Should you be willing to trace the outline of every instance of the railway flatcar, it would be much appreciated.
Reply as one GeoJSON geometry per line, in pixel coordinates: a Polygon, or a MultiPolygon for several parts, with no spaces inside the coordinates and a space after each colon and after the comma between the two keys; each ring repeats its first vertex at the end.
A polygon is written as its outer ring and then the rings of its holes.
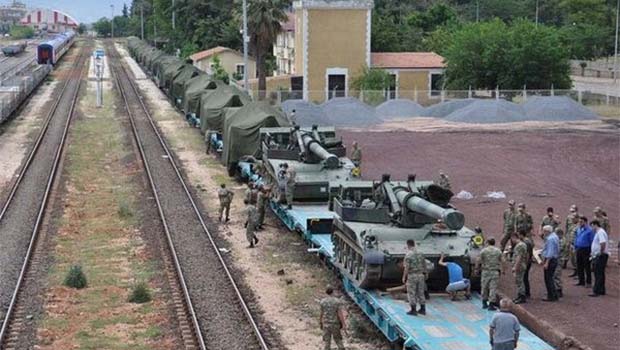
{"type": "Polygon", "coordinates": [[[64,54],[72,45],[75,39],[76,34],[72,31],[71,31],[60,34],[57,35],[51,39],[38,45],[37,52],[37,62],[40,64],[48,64],[55,65],[58,61],[64,54]]]}

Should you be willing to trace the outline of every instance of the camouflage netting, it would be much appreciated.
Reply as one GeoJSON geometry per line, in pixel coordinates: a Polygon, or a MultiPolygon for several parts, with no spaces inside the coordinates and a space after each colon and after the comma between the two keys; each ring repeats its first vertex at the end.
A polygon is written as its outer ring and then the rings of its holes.
{"type": "Polygon", "coordinates": [[[201,74],[185,82],[184,88],[185,92],[183,98],[182,107],[182,111],[187,114],[192,113],[198,114],[200,111],[201,95],[209,90],[215,90],[220,85],[225,84],[222,82],[216,82],[209,76],[205,74],[201,74]]]}
{"type": "Polygon", "coordinates": [[[222,162],[228,167],[235,162],[241,157],[247,155],[254,155],[260,147],[260,128],[269,127],[290,126],[289,122],[283,112],[264,102],[254,102],[246,105],[240,108],[234,113],[226,115],[224,122],[224,131],[223,135],[224,147],[222,154],[222,162]]]}
{"type": "Polygon", "coordinates": [[[203,93],[201,96],[201,109],[200,107],[201,130],[203,133],[207,130],[222,132],[224,119],[226,110],[231,107],[241,107],[251,102],[250,97],[244,92],[234,86],[220,85],[217,89],[212,91],[203,93]]]}

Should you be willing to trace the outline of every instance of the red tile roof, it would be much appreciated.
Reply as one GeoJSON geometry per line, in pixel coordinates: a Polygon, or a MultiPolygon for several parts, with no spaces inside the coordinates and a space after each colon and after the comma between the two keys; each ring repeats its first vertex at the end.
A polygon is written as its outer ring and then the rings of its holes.
{"type": "Polygon", "coordinates": [[[433,52],[376,52],[371,54],[371,66],[374,68],[402,68],[406,69],[417,68],[417,69],[424,68],[444,68],[445,66],[443,57],[433,52]]]}
{"type": "Polygon", "coordinates": [[[296,18],[294,13],[290,12],[288,13],[287,14],[287,21],[281,23],[282,31],[291,32],[295,32],[295,28],[296,18]]]}
{"type": "Polygon", "coordinates": [[[201,51],[191,55],[190,58],[195,62],[199,61],[201,60],[212,56],[226,51],[236,51],[229,48],[220,46],[218,46],[207,50],[201,51]]]}

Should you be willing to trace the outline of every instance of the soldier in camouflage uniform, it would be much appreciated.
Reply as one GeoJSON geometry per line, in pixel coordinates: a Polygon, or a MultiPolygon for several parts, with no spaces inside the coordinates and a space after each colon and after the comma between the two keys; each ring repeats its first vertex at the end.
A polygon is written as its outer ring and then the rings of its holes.
{"type": "Polygon", "coordinates": [[[226,188],[226,184],[222,184],[218,192],[218,196],[220,204],[219,213],[219,220],[221,223],[223,213],[225,213],[225,221],[228,222],[229,220],[229,215],[230,207],[234,193],[226,188]]]}
{"type": "MultiPolygon", "coordinates": [[[[562,269],[558,265],[554,271],[553,278],[556,291],[556,295],[561,298],[563,295],[562,281],[561,277],[562,269]]],[[[560,227],[554,231],[559,238],[560,258],[563,254],[563,252],[565,245],[565,236],[563,231],[560,227]]]]}
{"type": "Polygon", "coordinates": [[[559,216],[555,215],[554,214],[554,210],[552,207],[548,207],[547,210],[547,215],[546,215],[542,218],[538,233],[540,236],[542,233],[542,229],[543,227],[548,225],[552,227],[554,231],[560,224],[559,216]]]}
{"type": "Polygon", "coordinates": [[[523,277],[523,282],[525,290],[525,294],[526,298],[530,298],[529,272],[532,264],[534,243],[531,237],[529,237],[525,231],[520,231],[519,236],[524,243],[526,244],[527,248],[526,268],[523,277]]]}
{"type": "Polygon", "coordinates": [[[518,233],[514,232],[511,236],[511,243],[514,248],[513,255],[513,263],[512,272],[515,278],[515,283],[517,291],[517,298],[512,301],[516,304],[526,303],[526,294],[524,282],[524,276],[527,268],[528,256],[527,245],[522,240],[518,233]]]}
{"type": "Polygon", "coordinates": [[[255,234],[257,215],[257,208],[246,199],[244,199],[244,203],[246,206],[245,210],[247,217],[247,221],[245,222],[246,234],[246,238],[249,243],[249,248],[254,248],[255,244],[257,244],[259,240],[255,234]]]}
{"type": "Polygon", "coordinates": [[[523,230],[527,233],[528,236],[531,236],[532,231],[533,227],[533,222],[532,217],[526,210],[525,204],[519,202],[518,207],[518,212],[515,218],[515,232],[519,232],[523,230]]]}
{"type": "Polygon", "coordinates": [[[360,168],[361,168],[362,157],[362,153],[361,149],[358,144],[355,140],[352,144],[351,160],[355,166],[355,167],[360,168]]]}
{"type": "Polygon", "coordinates": [[[502,258],[502,253],[500,249],[495,246],[495,239],[490,237],[487,241],[487,246],[481,252],[476,265],[481,265],[481,278],[482,300],[482,307],[491,310],[496,310],[498,306],[497,299],[497,287],[501,270],[502,258]]]}
{"type": "Polygon", "coordinates": [[[259,191],[255,185],[254,182],[250,181],[247,186],[248,186],[245,192],[245,200],[248,200],[249,203],[255,205],[257,202],[258,193],[259,191]]]}
{"type": "Polygon", "coordinates": [[[427,272],[425,259],[423,255],[416,250],[414,240],[407,240],[407,247],[408,251],[404,259],[404,269],[402,281],[407,284],[407,292],[408,298],[411,308],[407,314],[414,315],[420,314],[424,315],[426,314],[424,290],[425,290],[425,276],[427,272]],[[420,309],[417,311],[417,304],[420,303],[420,309]]]}
{"type": "Polygon", "coordinates": [[[603,208],[596,206],[593,212],[594,214],[594,219],[598,220],[601,224],[601,228],[609,235],[611,234],[611,230],[609,222],[609,220],[606,214],[602,209],[603,208]]]}
{"type": "Polygon", "coordinates": [[[296,172],[293,167],[289,167],[288,164],[284,163],[284,167],[286,171],[285,176],[286,181],[285,190],[285,195],[288,209],[292,209],[292,204],[293,202],[296,183],[296,172]]]}
{"type": "Polygon", "coordinates": [[[326,289],[327,296],[320,301],[320,326],[323,333],[324,349],[329,350],[331,349],[331,339],[333,338],[339,350],[344,350],[345,348],[343,344],[341,330],[345,328],[345,321],[344,314],[342,310],[343,304],[342,300],[333,296],[333,290],[329,285],[326,289]]]}
{"type": "Polygon", "coordinates": [[[571,266],[572,264],[574,269],[576,266],[576,262],[577,261],[573,262],[574,248],[573,246],[575,237],[578,220],[578,216],[577,209],[576,205],[571,205],[569,210],[570,212],[565,219],[565,223],[563,228],[565,233],[564,242],[564,247],[561,247],[562,251],[560,258],[560,264],[562,268],[567,268],[568,262],[571,261],[571,266]]]}
{"type": "Polygon", "coordinates": [[[258,192],[257,201],[257,208],[258,214],[257,223],[257,229],[262,229],[263,227],[264,220],[266,208],[270,197],[270,190],[271,190],[270,186],[262,186],[258,192]]]}
{"type": "Polygon", "coordinates": [[[515,205],[515,201],[511,199],[508,203],[508,208],[504,210],[503,217],[503,236],[500,243],[500,248],[502,252],[506,249],[505,248],[513,233],[517,232],[515,228],[515,220],[516,216],[515,205]]]}

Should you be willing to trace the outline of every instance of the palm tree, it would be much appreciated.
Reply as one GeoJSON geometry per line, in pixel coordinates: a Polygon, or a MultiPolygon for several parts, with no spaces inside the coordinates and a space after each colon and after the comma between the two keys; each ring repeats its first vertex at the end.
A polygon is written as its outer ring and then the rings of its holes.
{"type": "Polygon", "coordinates": [[[248,31],[251,37],[251,41],[255,49],[258,77],[259,100],[264,99],[266,92],[266,64],[265,60],[266,56],[276,39],[278,34],[281,30],[281,22],[285,21],[287,17],[283,9],[290,5],[290,0],[248,0],[248,31]]]}

